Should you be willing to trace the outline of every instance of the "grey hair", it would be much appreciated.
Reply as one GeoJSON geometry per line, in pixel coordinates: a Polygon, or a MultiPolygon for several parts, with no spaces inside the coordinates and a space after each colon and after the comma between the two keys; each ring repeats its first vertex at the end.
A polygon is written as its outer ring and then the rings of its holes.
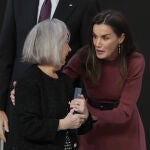
{"type": "Polygon", "coordinates": [[[65,24],[65,23],[57,19],[48,20],[50,19],[48,19],[35,25],[34,27],[29,33],[25,41],[23,49],[23,54],[22,52],[23,57],[22,58],[24,62],[27,62],[32,64],[49,65],[51,64],[52,65],[60,67],[63,65],[61,61],[61,52],[63,47],[66,42],[68,43],[70,38],[70,33],[65,24]]]}

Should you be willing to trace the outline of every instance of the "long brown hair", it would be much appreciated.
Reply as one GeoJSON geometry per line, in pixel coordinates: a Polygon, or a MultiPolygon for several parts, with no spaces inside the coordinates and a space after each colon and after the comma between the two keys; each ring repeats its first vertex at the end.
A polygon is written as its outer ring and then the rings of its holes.
{"type": "Polygon", "coordinates": [[[136,49],[134,44],[133,41],[131,33],[129,29],[128,24],[125,18],[122,13],[115,10],[106,10],[97,14],[93,19],[91,23],[91,25],[89,29],[89,45],[82,50],[80,54],[80,55],[82,66],[85,70],[90,80],[94,83],[98,81],[100,77],[101,73],[101,69],[103,60],[101,60],[97,58],[95,48],[93,44],[93,26],[96,24],[104,24],[109,25],[117,36],[120,37],[122,34],[123,33],[125,34],[125,38],[123,42],[120,46],[119,62],[120,66],[120,74],[122,78],[125,78],[127,74],[127,59],[130,54],[136,49]]]}

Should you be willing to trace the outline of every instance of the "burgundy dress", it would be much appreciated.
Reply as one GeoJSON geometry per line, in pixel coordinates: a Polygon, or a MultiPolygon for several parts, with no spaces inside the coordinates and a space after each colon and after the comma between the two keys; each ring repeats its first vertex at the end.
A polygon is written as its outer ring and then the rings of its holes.
{"type": "Polygon", "coordinates": [[[84,83],[88,96],[92,101],[100,103],[104,102],[106,103],[115,100],[120,100],[119,106],[111,110],[102,110],[95,108],[88,104],[88,106],[90,113],[98,118],[98,121],[94,125],[93,129],[85,135],[80,136],[80,150],[146,150],[145,136],[144,131],[143,125],[138,111],[137,105],[136,105],[139,97],[142,85],[142,81],[145,64],[144,58],[142,54],[138,52],[133,52],[129,58],[128,63],[128,73],[127,77],[125,81],[123,81],[120,75],[118,60],[110,61],[104,61],[102,69],[101,77],[97,84],[92,84],[88,78],[83,70],[81,70],[80,61],[78,53],[75,54],[64,69],[64,73],[68,75],[74,80],[79,76],[83,79],[84,83]]]}

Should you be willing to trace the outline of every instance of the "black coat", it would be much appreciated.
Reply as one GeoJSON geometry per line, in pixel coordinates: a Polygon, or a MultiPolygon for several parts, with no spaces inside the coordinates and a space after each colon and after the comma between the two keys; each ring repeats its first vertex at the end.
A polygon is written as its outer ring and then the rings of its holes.
{"type": "MultiPolygon", "coordinates": [[[[31,29],[37,22],[37,18],[38,6],[39,0],[8,0],[4,22],[0,39],[0,109],[4,111],[7,103],[7,98],[9,89],[10,81],[19,79],[18,78],[28,66],[20,62],[20,57],[21,59],[23,45],[26,37],[28,33],[31,29]]],[[[71,57],[76,50],[87,42],[87,32],[89,23],[91,19],[97,12],[99,8],[99,0],[60,0],[57,7],[53,17],[61,20],[65,22],[70,30],[71,36],[70,44],[72,51],[69,57],[71,57]]]]}
{"type": "Polygon", "coordinates": [[[78,148],[78,137],[77,133],[83,133],[92,128],[91,124],[90,120],[87,120],[84,125],[81,126],[79,130],[63,130],[57,131],[59,122],[59,119],[63,119],[67,115],[70,110],[69,103],[73,97],[73,86],[71,80],[68,76],[62,73],[58,73],[58,80],[50,77],[44,73],[37,67],[34,65],[28,69],[21,79],[18,80],[16,88],[16,104],[11,113],[13,114],[11,122],[12,126],[10,134],[11,134],[11,138],[8,138],[5,147],[6,150],[63,150],[64,148],[65,139],[66,135],[66,131],[67,131],[71,141],[72,147],[78,148]]]}

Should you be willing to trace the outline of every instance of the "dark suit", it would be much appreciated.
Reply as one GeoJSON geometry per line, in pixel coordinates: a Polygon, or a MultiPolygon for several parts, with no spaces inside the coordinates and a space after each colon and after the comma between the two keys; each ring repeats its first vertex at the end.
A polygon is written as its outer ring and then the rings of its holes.
{"type": "MultiPolygon", "coordinates": [[[[22,51],[23,45],[27,34],[33,26],[37,23],[37,18],[38,6],[39,0],[8,0],[5,19],[4,20],[0,42],[0,109],[5,110],[7,102],[8,88],[11,80],[16,80],[20,75],[28,66],[20,62],[22,51]]],[[[71,34],[70,46],[71,46],[72,50],[70,58],[76,50],[80,47],[86,43],[87,35],[87,30],[89,23],[91,19],[96,13],[99,7],[98,8],[97,0],[60,0],[57,7],[53,17],[61,20],[65,22],[70,30],[71,34]]]]}
{"type": "Polygon", "coordinates": [[[8,0],[1,0],[0,3],[0,30],[1,32],[1,28],[3,20],[5,9],[6,1],[8,0]]]}

